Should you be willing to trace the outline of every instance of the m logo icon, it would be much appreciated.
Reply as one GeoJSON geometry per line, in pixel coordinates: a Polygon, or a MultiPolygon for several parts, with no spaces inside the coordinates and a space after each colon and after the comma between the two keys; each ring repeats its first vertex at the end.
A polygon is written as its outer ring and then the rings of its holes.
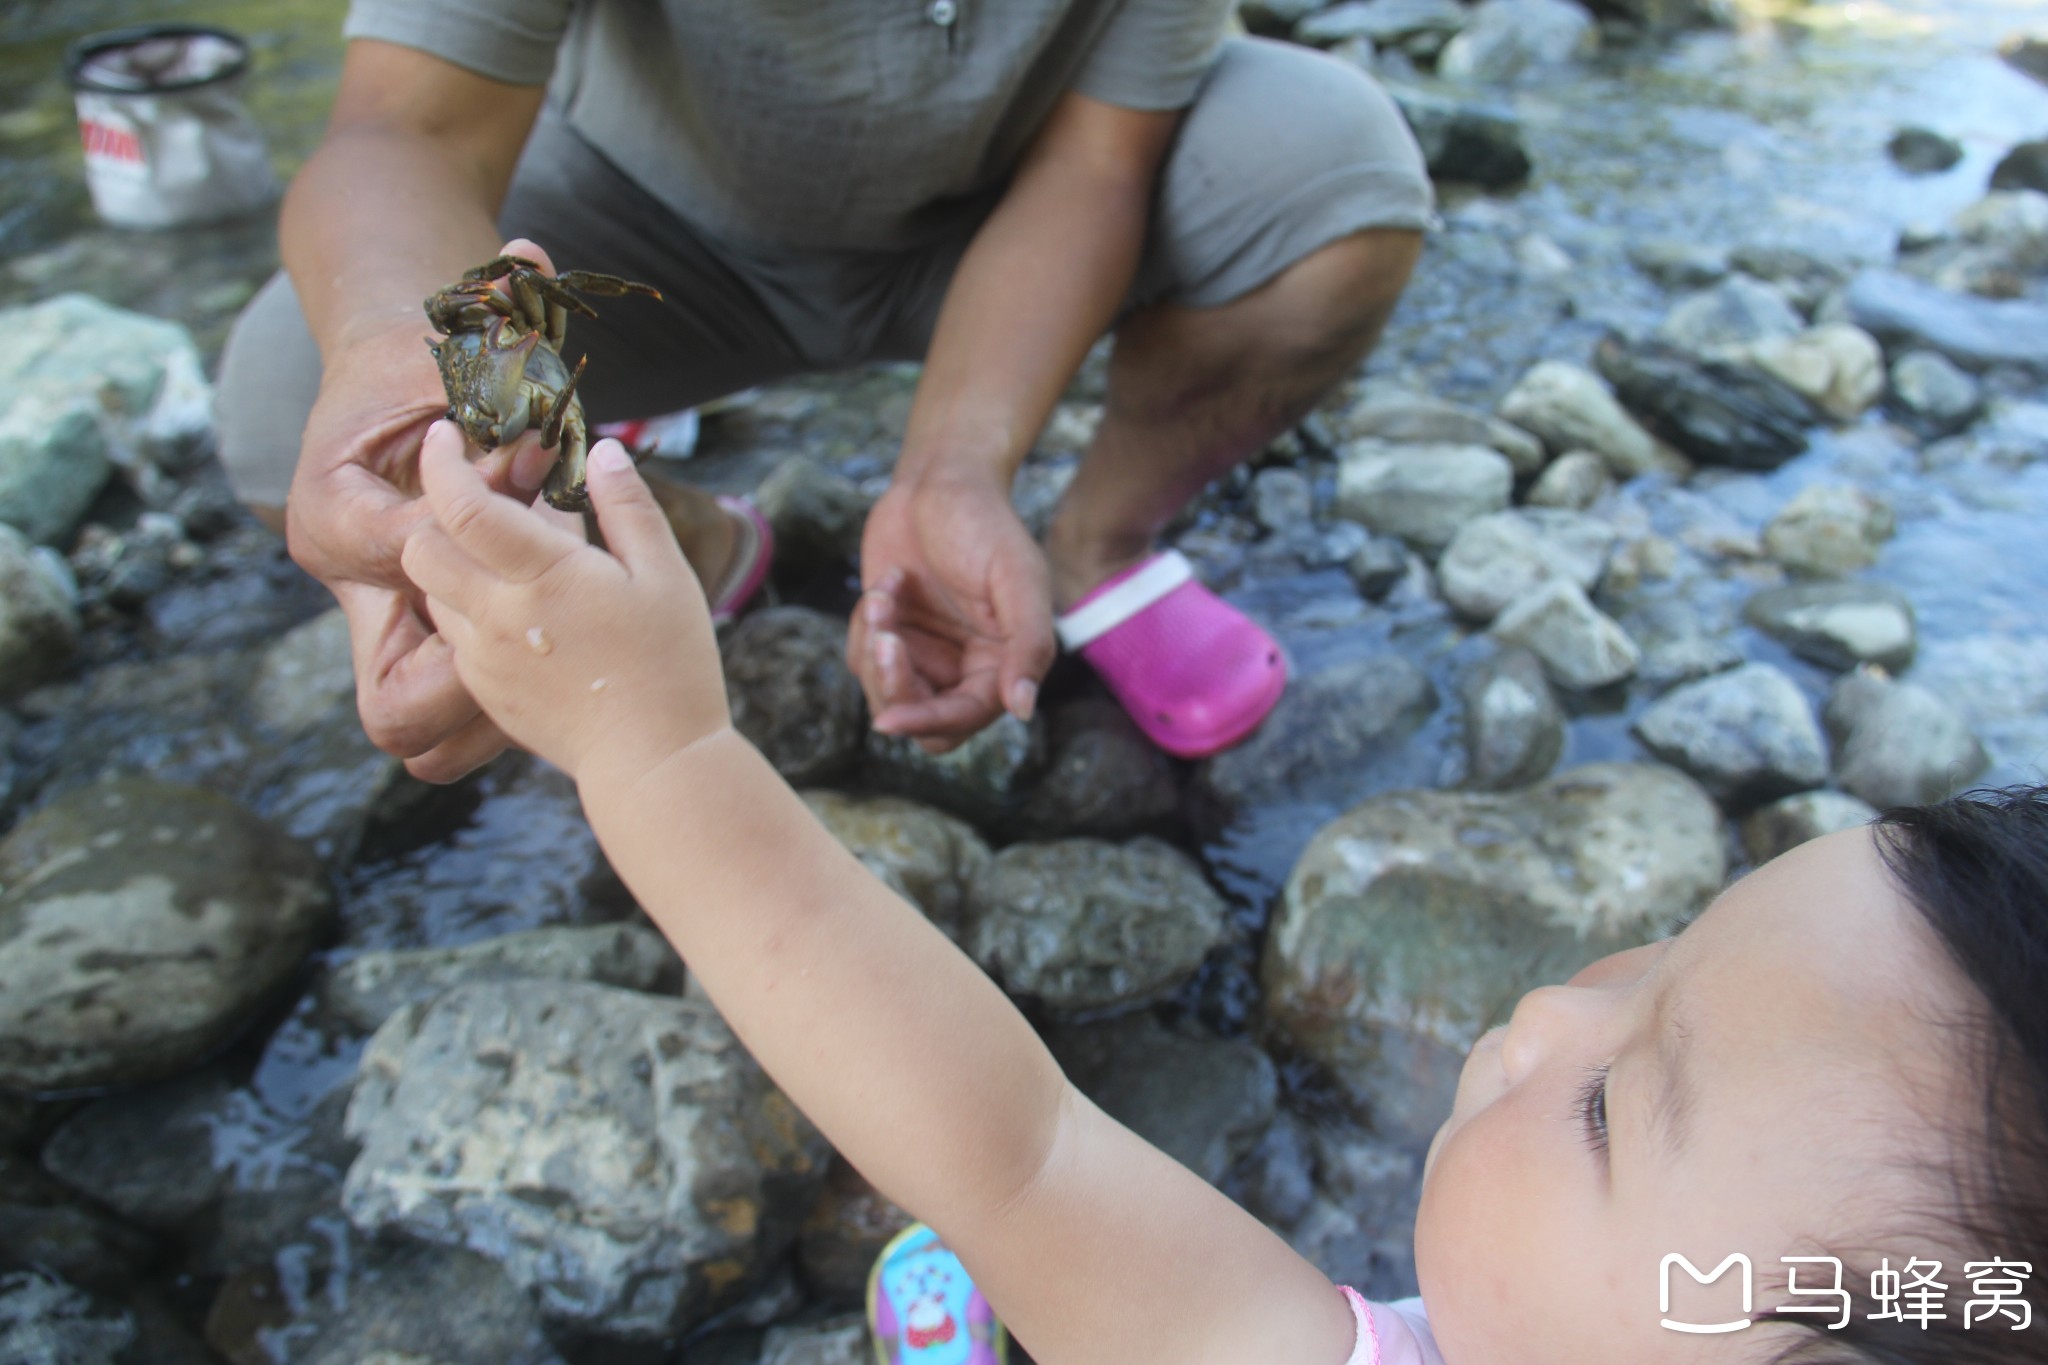
{"type": "Polygon", "coordinates": [[[1753,1301],[1753,1273],[1751,1260],[1741,1252],[1729,1255],[1709,1273],[1702,1273],[1684,1254],[1670,1253],[1661,1260],[1659,1272],[1661,1325],[1668,1330],[1694,1334],[1718,1334],[1741,1330],[1750,1326],[1753,1301]],[[1716,1323],[1693,1323],[1671,1319],[1671,1272],[1674,1265],[1682,1267],[1695,1284],[1705,1286],[1719,1279],[1732,1266],[1740,1266],[1741,1307],[1744,1317],[1716,1323]]]}

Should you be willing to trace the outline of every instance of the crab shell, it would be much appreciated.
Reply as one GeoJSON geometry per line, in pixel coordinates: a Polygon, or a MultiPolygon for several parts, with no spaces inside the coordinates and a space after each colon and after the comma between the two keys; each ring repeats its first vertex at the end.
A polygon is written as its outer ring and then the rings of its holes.
{"type": "Polygon", "coordinates": [[[438,364],[449,403],[448,415],[480,450],[491,451],[516,439],[530,429],[541,430],[545,442],[551,415],[559,426],[558,456],[543,485],[542,495],[553,508],[578,512],[588,506],[586,487],[587,427],[570,368],[540,334],[501,318],[483,327],[460,329],[442,341],[427,343],[438,364]]]}

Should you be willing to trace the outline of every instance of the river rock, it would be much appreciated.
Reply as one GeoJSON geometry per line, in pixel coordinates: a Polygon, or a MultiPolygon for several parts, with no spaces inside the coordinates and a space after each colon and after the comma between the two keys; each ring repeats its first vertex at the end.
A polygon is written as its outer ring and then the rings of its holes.
{"type": "Polygon", "coordinates": [[[0,409],[0,521],[37,543],[61,544],[67,541],[113,472],[102,410],[94,394],[48,381],[38,381],[14,390],[0,409]]]}
{"type": "Polygon", "coordinates": [[[1338,512],[1380,533],[1394,535],[1428,554],[1446,547],[1463,523],[1508,506],[1513,483],[1513,468],[1506,457],[1484,445],[1392,444],[1375,440],[1360,440],[1344,446],[1338,479],[1338,512]]]}
{"type": "Polygon", "coordinates": [[[1850,423],[1868,409],[1884,392],[1886,379],[1882,347],[1865,331],[1846,323],[1827,323],[1790,337],[1772,337],[1757,343],[1749,349],[1749,363],[1789,385],[1840,424],[1850,423]]]}
{"type": "Polygon", "coordinates": [[[1455,34],[1467,21],[1465,8],[1453,0],[1349,0],[1308,15],[1293,28],[1295,41],[1326,48],[1361,36],[1380,46],[1389,46],[1419,34],[1455,34]]]}
{"type": "Polygon", "coordinates": [[[1993,169],[1990,184],[1993,190],[2029,190],[2048,193],[2048,139],[2038,139],[2017,144],[2004,155],[1993,169]]]}
{"type": "Polygon", "coordinates": [[[1654,755],[1693,776],[1726,807],[1742,807],[1820,785],[1827,777],[1827,746],[1807,701],[1791,679],[1773,666],[1751,663],[1677,687],[1646,709],[1632,729],[1654,755]]]}
{"type": "Polygon", "coordinates": [[[1189,857],[1157,839],[1142,838],[1120,845],[1089,839],[1017,844],[1003,850],[982,867],[970,890],[964,948],[1011,993],[1034,997],[1054,1011],[1079,1011],[1145,1003],[1168,994],[1186,981],[1225,934],[1224,904],[1189,857]]]}
{"type": "Polygon", "coordinates": [[[1012,822],[1024,837],[1040,839],[1079,836],[1116,839],[1172,826],[1180,810],[1179,784],[1174,761],[1148,740],[1118,703],[1107,697],[1085,696],[1051,710],[1047,718],[1049,756],[1042,773],[1032,785],[1012,822]]]}
{"type": "Polygon", "coordinates": [[[1421,790],[1373,797],[1318,831],[1291,874],[1265,945],[1261,971],[1269,1020],[1291,1042],[1370,1104],[1375,1131],[1404,1144],[1423,1145],[1447,1112],[1464,1054],[1487,1028],[1504,1022],[1527,990],[1564,980],[1601,955],[1655,939],[1676,919],[1697,910],[1719,888],[1724,868],[1719,812],[1706,794],[1684,775],[1655,765],[1601,764],[1570,770],[1536,787],[1504,795],[1421,790]]]}
{"type": "Polygon", "coordinates": [[[1601,688],[1633,675],[1641,661],[1639,649],[1621,626],[1594,606],[1581,588],[1568,580],[1554,579],[1512,602],[1492,623],[1491,633],[1503,643],[1527,647],[1541,660],[1548,675],[1561,686],[1576,689],[1601,688]]]}
{"type": "Polygon", "coordinates": [[[1819,789],[1784,797],[1752,813],[1740,826],[1744,847],[1751,861],[1759,866],[1814,838],[1867,824],[1878,812],[1866,802],[1844,793],[1819,789]]]}
{"type": "Polygon", "coordinates": [[[1615,477],[1625,480],[1653,470],[1674,468],[1671,456],[1660,449],[1657,441],[1621,405],[1606,382],[1589,371],[1564,361],[1544,361],[1531,368],[1502,400],[1498,410],[1503,418],[1535,434],[1553,451],[1587,450],[1601,457],[1615,477]]]}
{"type": "Polygon", "coordinates": [[[228,1040],[289,983],[326,923],[333,904],[322,870],[307,851],[229,801],[197,789],[128,778],[80,788],[16,826],[0,848],[0,1085],[30,1091],[139,1083],[183,1071],[228,1040]]]}
{"type": "Polygon", "coordinates": [[[878,878],[921,909],[949,937],[957,939],[968,886],[989,855],[988,847],[969,824],[904,798],[883,796],[863,798],[819,790],[802,793],[806,804],[825,827],[878,878]]]}
{"type": "Polygon", "coordinates": [[[1888,503],[1876,495],[1851,485],[1812,485],[1795,495],[1766,526],[1762,540],[1767,554],[1793,572],[1814,577],[1837,577],[1857,572],[1875,563],[1881,548],[1895,532],[1895,518],[1888,503]]]}
{"type": "Polygon", "coordinates": [[[1295,469],[1284,467],[1271,467],[1259,471],[1253,478],[1250,491],[1253,519],[1270,535],[1285,535],[1307,529],[1312,519],[1314,497],[1313,486],[1307,476],[1295,469]]]}
{"type": "Polygon", "coordinates": [[[1500,419],[1473,408],[1429,396],[1404,394],[1372,397],[1350,408],[1331,425],[1344,440],[1370,439],[1390,443],[1450,444],[1489,447],[1507,457],[1517,477],[1531,476],[1543,468],[1546,456],[1541,440],[1500,419]]]}
{"type": "Polygon", "coordinates": [[[1991,192],[1959,212],[1952,221],[1956,233],[1963,241],[1987,250],[2011,271],[2025,273],[2048,270],[2048,194],[2035,190],[2008,190],[1991,192]]]}
{"type": "Polygon", "coordinates": [[[1947,170],[1963,158],[1963,147],[1955,139],[1932,129],[1910,124],[1897,130],[1887,144],[1887,150],[1894,164],[1909,174],[1920,175],[1934,174],[1947,170]]]}
{"type": "Polygon", "coordinates": [[[1727,359],[1741,355],[1757,342],[1774,337],[1790,337],[1803,330],[1804,320],[1779,290],[1746,274],[1735,273],[1677,302],[1655,330],[1658,341],[1709,359],[1727,359]]]}
{"type": "Polygon", "coordinates": [[[1936,352],[1916,350],[1903,355],[1891,366],[1891,387],[1897,409],[1907,423],[1928,436],[1947,436],[1965,429],[1983,409],[1983,392],[1978,380],[1936,352]]]}
{"type": "Polygon", "coordinates": [[[1192,1028],[1168,1029],[1146,1012],[1101,1023],[1072,1026],[1055,1031],[1047,1042],[1071,1082],[1109,1115],[1212,1184],[1217,1184],[1257,1144],[1276,1115],[1278,1085],[1276,1069],[1263,1051],[1249,1041],[1214,1038],[1192,1028]]]}
{"type": "Polygon", "coordinates": [[[89,1205],[23,1158],[0,1152],[0,1271],[45,1269],[83,1286],[102,1290],[117,1289],[132,1281],[159,1254],[154,1239],[89,1205]]]}
{"type": "Polygon", "coordinates": [[[1590,13],[1571,0],[1484,0],[1472,9],[1467,25],[1450,40],[1439,57],[1437,73],[1446,79],[1485,84],[1507,83],[1532,72],[1564,64],[1598,48],[1598,33],[1590,13]]]}
{"type": "Polygon", "coordinates": [[[1569,581],[1590,592],[1600,580],[1617,533],[1601,519],[1574,512],[1549,509],[1516,509],[1482,517],[1463,525],[1436,565],[1443,597],[1462,614],[1481,623],[1488,622],[1513,601],[1554,578],[1569,581]]]}
{"type": "Polygon", "coordinates": [[[1697,289],[1726,277],[1731,268],[1729,253],[1726,248],[1685,238],[1649,238],[1630,243],[1626,250],[1631,264],[1658,283],[1671,289],[1697,289]]]}
{"type": "Polygon", "coordinates": [[[132,1313],[117,1304],[102,1300],[52,1274],[38,1270],[0,1274],[0,1359],[25,1365],[143,1365],[131,1352],[137,1341],[137,1327],[132,1313]]]}
{"type": "Polygon", "coordinates": [[[1239,16],[1250,31],[1256,34],[1283,37],[1290,35],[1295,25],[1325,6],[1325,0],[1242,0],[1238,7],[1239,16]]]}
{"type": "Polygon", "coordinates": [[[870,731],[866,740],[865,776],[877,787],[929,803],[984,824],[998,821],[1018,808],[1030,783],[1043,764],[1046,748],[1045,725],[1036,717],[1028,723],[1007,712],[944,755],[929,753],[912,739],[870,731]]]}
{"type": "Polygon", "coordinates": [[[1583,511],[1594,504],[1613,487],[1613,479],[1601,457],[1588,451],[1569,451],[1550,463],[1530,486],[1525,499],[1527,506],[1583,511]]]}
{"type": "Polygon", "coordinates": [[[467,984],[398,1012],[377,1032],[363,1056],[346,1128],[364,1147],[346,1179],[344,1206],[357,1227],[478,1251],[498,1262],[515,1283],[536,1294],[543,1313],[591,1335],[652,1341],[683,1330],[733,1302],[790,1246],[823,1172],[828,1148],[706,1005],[581,983],[537,983],[514,993],[490,984],[467,984]]]}
{"type": "Polygon", "coordinates": [[[1795,389],[1766,372],[1694,355],[1653,341],[1627,345],[1611,336],[1596,349],[1596,365],[1623,403],[1660,436],[1694,459],[1752,469],[1774,469],[1805,449],[1807,430],[1821,420],[1818,409],[1795,389]]]}
{"type": "Polygon", "coordinates": [[[1732,27],[1736,9],[1728,0],[1597,0],[1591,7],[1596,16],[1604,20],[1614,20],[1633,28],[1664,32],[1689,29],[1732,27]]]}
{"type": "Polygon", "coordinates": [[[1478,790],[1497,791],[1526,786],[1547,776],[1563,751],[1566,721],[1546,680],[1540,660],[1524,649],[1507,649],[1484,660],[1467,674],[1460,685],[1468,761],[1465,785],[1478,790]]]}
{"type": "Polygon", "coordinates": [[[324,986],[324,1001],[356,1028],[373,1032],[401,1007],[435,997],[455,985],[468,982],[585,981],[637,991],[653,991],[680,980],[680,963],[671,947],[653,930],[637,923],[582,926],[551,926],[454,947],[364,953],[335,968],[324,986]]]}
{"type": "Polygon", "coordinates": [[[758,747],[783,777],[796,786],[834,779],[851,766],[860,752],[866,727],[865,701],[859,684],[845,662],[845,624],[818,612],[794,606],[769,608],[750,614],[735,627],[721,647],[735,728],[758,747]]]}
{"type": "Polygon", "coordinates": [[[759,1365],[872,1365],[874,1350],[864,1315],[850,1315],[828,1321],[798,1325],[770,1327],[764,1336],[759,1365]]]}
{"type": "Polygon", "coordinates": [[[1998,49],[2000,54],[2010,65],[2039,81],[2048,82],[2048,33],[2015,32],[2002,40],[1998,49]]]}
{"type": "Polygon", "coordinates": [[[1867,667],[1843,676],[1833,687],[1822,716],[1836,742],[1836,785],[1878,807],[1935,802],[1966,788],[1990,766],[1988,754],[1958,713],[1938,695],[1913,684],[1898,681],[1867,667]]]}
{"type": "Polygon", "coordinates": [[[1212,800],[1229,808],[1284,795],[1295,795],[1326,781],[1357,776],[1370,768],[1374,759],[1407,738],[1437,707],[1437,691],[1420,669],[1402,656],[1390,653],[1332,666],[1292,680],[1275,709],[1247,739],[1200,764],[1197,787],[1212,800]]]}
{"type": "Polygon", "coordinates": [[[1852,279],[1843,300],[1848,319],[1891,346],[1936,350],[1965,369],[1976,371],[2003,364],[2048,371],[2048,305],[2020,300],[2001,301],[1954,293],[1897,272],[1869,269],[1852,279]]]}
{"type": "Polygon", "coordinates": [[[1389,84],[1386,91],[1393,97],[1416,138],[1431,176],[1438,180],[1473,184],[1490,189],[1505,189],[1524,182],[1533,170],[1518,118],[1511,110],[1489,104],[1462,100],[1411,85],[1389,84]]]}
{"type": "Polygon", "coordinates": [[[888,1241],[914,1221],[913,1216],[878,1191],[846,1161],[835,1158],[817,1200],[801,1229],[798,1246],[798,1259],[805,1283],[815,1297],[833,1305],[857,1305],[862,1301],[869,1272],[888,1241]]]}
{"type": "Polygon", "coordinates": [[[1911,663],[1917,642],[1915,615],[1909,602],[1898,592],[1879,584],[1851,581],[1789,584],[1757,593],[1744,607],[1747,621],[1784,643],[1795,654],[1829,669],[1846,670],[1871,662],[1895,673],[1911,663]]]}
{"type": "Polygon", "coordinates": [[[1380,601],[1408,576],[1410,565],[1409,553],[1402,541],[1395,537],[1372,535],[1355,550],[1345,562],[1345,568],[1361,595],[1372,601],[1380,601]]]}
{"type": "Polygon", "coordinates": [[[0,700],[11,700],[62,670],[76,648],[80,624],[71,597],[51,569],[14,528],[0,525],[0,700]]]}
{"type": "Polygon", "coordinates": [[[233,1086],[217,1065],[154,1085],[99,1098],[71,1115],[52,1132],[40,1156],[49,1174],[135,1225],[153,1232],[188,1237],[226,1195],[231,1175],[214,1162],[214,1133],[227,1117],[233,1086]]]}
{"type": "Polygon", "coordinates": [[[835,570],[844,576],[857,564],[866,515],[872,500],[844,475],[807,456],[795,456],[783,460],[754,493],[754,502],[772,526],[775,538],[774,570],[778,580],[799,585],[835,570]]]}

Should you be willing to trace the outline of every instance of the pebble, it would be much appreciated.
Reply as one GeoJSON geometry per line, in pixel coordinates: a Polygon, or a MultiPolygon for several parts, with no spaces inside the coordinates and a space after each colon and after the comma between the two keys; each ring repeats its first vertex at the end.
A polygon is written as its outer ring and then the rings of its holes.
{"type": "Polygon", "coordinates": [[[1938,801],[1966,788],[1990,765],[1987,753],[1959,714],[1945,700],[1917,685],[1893,680],[1879,670],[1864,668],[1839,678],[1829,696],[1822,716],[1836,745],[1835,772],[1838,786],[1877,807],[1938,801]]]}
{"type": "Polygon", "coordinates": [[[1603,687],[1634,675],[1640,661],[1639,649],[1621,626],[1591,604],[1583,590],[1570,581],[1554,580],[1514,601],[1492,621],[1492,634],[1504,643],[1526,646],[1540,659],[1551,678],[1561,686],[1581,690],[1603,687]]]}
{"type": "Polygon", "coordinates": [[[1740,825],[1744,848],[1753,864],[1761,865],[1799,845],[1824,835],[1865,825],[1876,816],[1877,810],[1859,798],[1831,790],[1817,790],[1786,796],[1752,813],[1740,825]]]}
{"type": "Polygon", "coordinates": [[[1601,457],[1614,477],[1625,480],[1653,470],[1673,468],[1673,459],[1644,427],[1622,407],[1605,380],[1577,365],[1561,361],[1543,361],[1527,372],[1501,401],[1499,412],[1504,419],[1537,435],[1552,451],[1586,450],[1601,457]]]}
{"type": "Polygon", "coordinates": [[[1839,672],[1870,662],[1897,673],[1912,661],[1917,641],[1915,615],[1909,602],[1895,590],[1876,584],[1852,581],[1790,584],[1760,592],[1750,599],[1743,612],[1749,622],[1781,641],[1798,656],[1839,672]]]}
{"type": "Polygon", "coordinates": [[[1528,785],[1547,776],[1564,750],[1567,721],[1548,685],[1541,662],[1530,651],[1507,648],[1482,661],[1460,683],[1468,766],[1465,785],[1476,790],[1499,791],[1528,785]]]}
{"type": "Polygon", "coordinates": [[[1379,533],[1397,536],[1420,551],[1432,554],[1443,549],[1466,522],[1508,506],[1513,484],[1513,467],[1505,456],[1486,446],[1447,444],[1393,444],[1375,440],[1359,440],[1344,446],[1338,476],[1337,505],[1339,513],[1379,533]]]}
{"type": "Polygon", "coordinates": [[[1916,125],[1903,127],[1894,134],[1886,146],[1893,163],[1910,174],[1923,175],[1940,173],[1954,166],[1963,157],[1963,147],[1955,139],[1937,131],[1916,125]]]}
{"type": "Polygon", "coordinates": [[[1546,467],[1529,489],[1525,501],[1532,506],[1583,510],[1593,505],[1614,486],[1614,481],[1601,457],[1589,451],[1576,450],[1564,453],[1546,467]]]}
{"type": "Polygon", "coordinates": [[[1794,682],[1780,670],[1765,664],[1750,663],[1678,686],[1651,705],[1636,721],[1633,731],[1656,756],[1693,776],[1726,807],[1740,808],[1820,785],[1828,776],[1827,746],[1810,706],[1794,682]]]}
{"type": "Polygon", "coordinates": [[[1887,501],[1863,489],[1845,484],[1812,485],[1795,495],[1768,523],[1763,534],[1763,545],[1769,556],[1795,573],[1822,578],[1850,575],[1874,564],[1883,545],[1892,537],[1897,523],[1887,501]]]}
{"type": "Polygon", "coordinates": [[[1903,418],[1917,429],[1930,436],[1952,435],[1968,426],[1983,409],[1983,391],[1978,380],[1934,351],[1912,350],[1899,357],[1891,367],[1890,379],[1893,396],[1903,418]]]}

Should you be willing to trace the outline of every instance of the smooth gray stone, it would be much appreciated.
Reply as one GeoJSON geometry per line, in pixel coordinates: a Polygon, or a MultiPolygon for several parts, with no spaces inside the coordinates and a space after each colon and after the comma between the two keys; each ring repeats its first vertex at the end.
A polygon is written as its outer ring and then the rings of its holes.
{"type": "Polygon", "coordinates": [[[1901,344],[1925,347],[1939,352],[1967,370],[1980,371],[1996,365],[2007,364],[2048,371],[2048,305],[2018,300],[1995,300],[1950,292],[1898,272],[1874,270],[1861,273],[1851,282],[1843,299],[1850,319],[1891,347],[1901,344]]]}

